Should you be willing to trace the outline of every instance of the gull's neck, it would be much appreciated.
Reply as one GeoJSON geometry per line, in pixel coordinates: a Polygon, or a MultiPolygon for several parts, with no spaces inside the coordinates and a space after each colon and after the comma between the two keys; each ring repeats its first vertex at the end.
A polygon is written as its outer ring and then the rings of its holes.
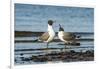
{"type": "Polygon", "coordinates": [[[54,31],[52,25],[49,25],[48,23],[48,32],[50,32],[54,31]]]}
{"type": "Polygon", "coordinates": [[[61,32],[65,32],[63,31],[58,31],[61,32]]]}

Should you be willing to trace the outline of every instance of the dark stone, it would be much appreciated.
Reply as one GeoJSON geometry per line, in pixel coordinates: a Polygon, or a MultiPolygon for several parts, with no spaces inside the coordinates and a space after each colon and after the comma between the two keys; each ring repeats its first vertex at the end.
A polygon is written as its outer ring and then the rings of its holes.
{"type": "Polygon", "coordinates": [[[23,56],[25,54],[22,53],[19,55],[23,56]]]}
{"type": "Polygon", "coordinates": [[[70,50],[70,53],[75,53],[75,51],[74,50],[70,50]]]}

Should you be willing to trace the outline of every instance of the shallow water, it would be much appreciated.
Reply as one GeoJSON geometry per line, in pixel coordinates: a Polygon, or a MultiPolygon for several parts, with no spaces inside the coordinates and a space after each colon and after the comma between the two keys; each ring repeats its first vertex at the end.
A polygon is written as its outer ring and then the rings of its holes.
{"type": "MultiPolygon", "coordinates": [[[[22,42],[18,43],[20,42],[16,42],[15,45],[15,56],[16,62],[15,63],[16,65],[25,64],[38,64],[39,62],[29,61],[26,62],[21,60],[21,57],[27,58],[32,56],[32,55],[36,56],[41,55],[45,55],[47,53],[47,49],[46,51],[45,48],[47,48],[46,43],[41,42],[37,43],[39,42],[29,42],[27,43],[23,42],[25,43],[22,42]],[[40,49],[44,49],[45,50],[38,50],[40,49]],[[21,55],[22,54],[24,55],[21,55]]],[[[82,52],[80,51],[85,52],[88,50],[94,50],[94,41],[93,40],[89,40],[88,39],[93,39],[94,39],[93,36],[93,34],[87,34],[87,36],[85,35],[83,33],[81,38],[85,39],[88,38],[86,39],[88,40],[84,40],[80,41],[77,41],[81,44],[79,46],[75,45],[77,46],[73,45],[75,46],[71,45],[66,45],[66,49],[65,50],[65,45],[60,45],[58,44],[63,44],[63,42],[51,42],[49,45],[49,46],[50,50],[49,48],[48,53],[56,52],[67,51],[73,50],[78,52],[82,52]],[[86,38],[85,37],[86,36],[86,38]]],[[[29,41],[30,40],[34,40],[34,38],[36,39],[38,37],[16,37],[15,40],[15,41],[18,40],[16,41],[21,40],[19,41],[24,40],[29,41]]],[[[41,63],[47,63],[45,62],[40,62],[41,63]]]]}

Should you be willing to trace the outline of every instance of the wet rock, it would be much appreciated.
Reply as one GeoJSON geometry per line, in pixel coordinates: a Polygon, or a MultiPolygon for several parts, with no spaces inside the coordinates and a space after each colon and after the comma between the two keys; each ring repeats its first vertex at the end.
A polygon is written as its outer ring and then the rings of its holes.
{"type": "Polygon", "coordinates": [[[23,56],[25,54],[22,53],[19,55],[23,56]]]}
{"type": "Polygon", "coordinates": [[[70,53],[75,53],[75,51],[74,50],[70,50],[70,53]]]}

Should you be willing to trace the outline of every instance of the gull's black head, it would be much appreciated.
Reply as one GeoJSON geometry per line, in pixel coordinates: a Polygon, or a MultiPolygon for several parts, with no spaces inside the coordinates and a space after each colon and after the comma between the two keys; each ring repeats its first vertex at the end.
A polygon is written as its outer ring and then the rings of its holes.
{"type": "Polygon", "coordinates": [[[52,20],[48,20],[48,23],[49,25],[53,25],[53,21],[52,20]]]}
{"type": "Polygon", "coordinates": [[[64,31],[64,30],[59,23],[60,28],[59,26],[59,31],[64,31]]]}

